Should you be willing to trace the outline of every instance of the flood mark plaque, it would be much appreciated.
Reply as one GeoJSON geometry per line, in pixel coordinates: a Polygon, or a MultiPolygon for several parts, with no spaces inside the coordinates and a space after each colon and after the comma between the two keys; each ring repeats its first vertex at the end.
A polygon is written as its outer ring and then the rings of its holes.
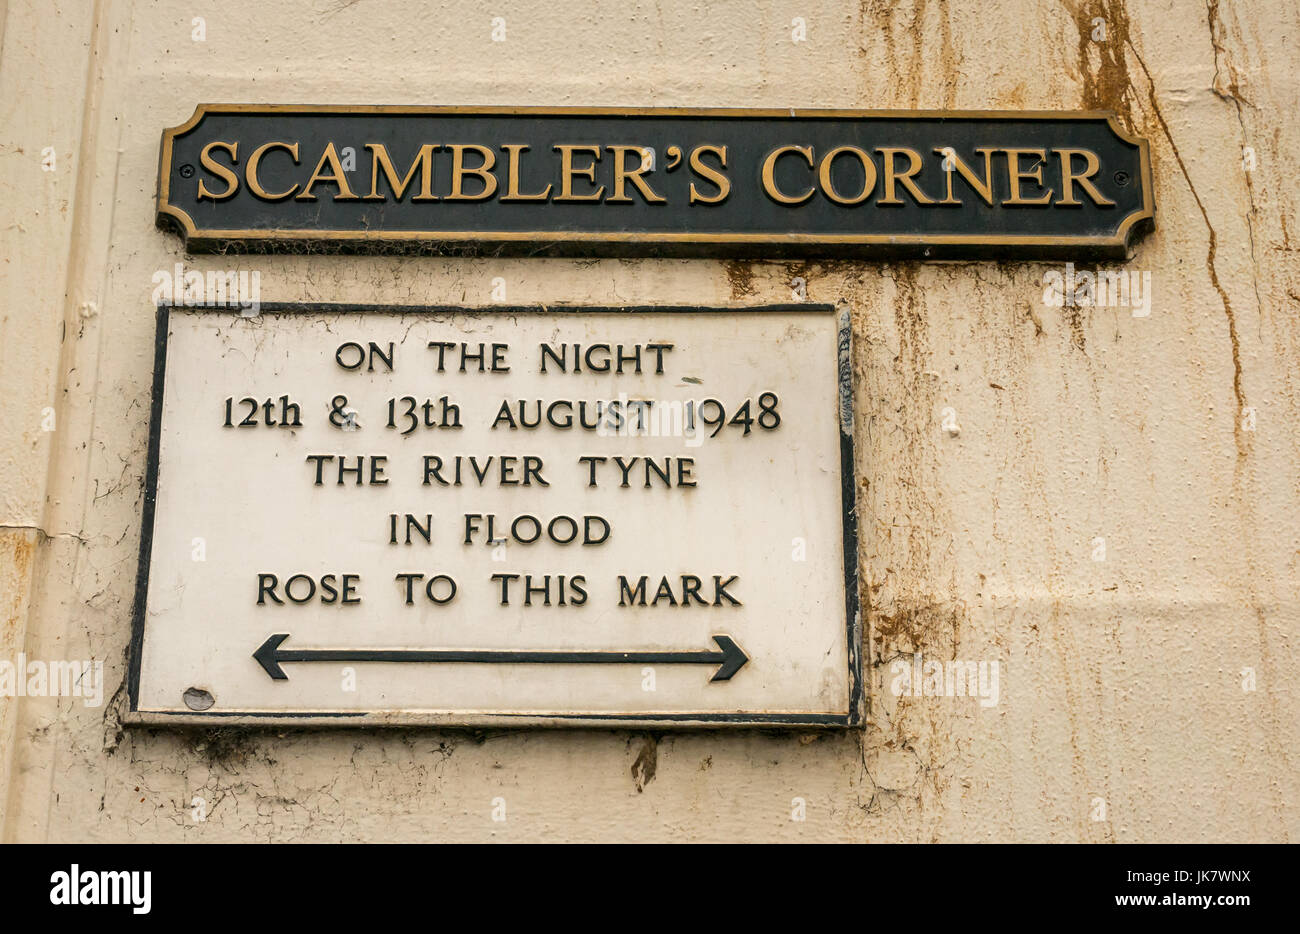
{"type": "Polygon", "coordinates": [[[853,725],[862,719],[847,318],[831,306],[491,308],[264,305],[255,316],[174,307],[160,309],[145,520],[129,687],[131,722],[395,724],[853,725]]]}

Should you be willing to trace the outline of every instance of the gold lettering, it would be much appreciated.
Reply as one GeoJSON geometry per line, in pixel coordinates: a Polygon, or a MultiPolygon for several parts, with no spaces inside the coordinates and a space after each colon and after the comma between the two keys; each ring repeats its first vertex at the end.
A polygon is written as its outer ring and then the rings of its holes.
{"type": "Polygon", "coordinates": [[[614,145],[605,148],[614,155],[614,174],[613,195],[606,199],[606,203],[627,203],[632,201],[631,197],[625,195],[625,181],[631,181],[647,203],[665,203],[666,199],[655,193],[641,176],[650,169],[647,153],[643,147],[614,145]],[[625,164],[625,158],[628,152],[636,153],[640,166],[635,171],[629,171],[625,164]]]}
{"type": "Polygon", "coordinates": [[[350,187],[334,145],[331,141],[326,147],[316,167],[301,193],[296,196],[294,200],[314,201],[318,199],[310,192],[317,183],[330,182],[337,185],[339,189],[333,200],[338,201],[360,200],[350,187]],[[322,172],[328,164],[329,174],[322,172]]]}
{"type": "Polygon", "coordinates": [[[447,196],[447,200],[483,200],[489,198],[496,192],[498,185],[496,178],[491,171],[495,164],[495,155],[491,150],[483,146],[472,144],[465,145],[453,144],[449,146],[453,155],[451,193],[447,196]],[[462,190],[465,175],[474,175],[481,179],[484,189],[476,194],[467,194],[462,190]],[[474,150],[480,155],[483,161],[478,167],[464,167],[464,150],[474,150]]]}
{"type": "Polygon", "coordinates": [[[729,178],[719,170],[706,165],[701,158],[704,153],[711,153],[719,157],[720,169],[725,169],[727,160],[727,146],[701,145],[692,151],[689,161],[691,170],[719,189],[718,194],[709,196],[699,194],[693,180],[689,187],[689,203],[715,204],[724,201],[729,196],[731,184],[729,178]]]}
{"type": "Polygon", "coordinates": [[[851,146],[842,146],[828,152],[821,160],[819,171],[820,186],[824,195],[834,202],[844,205],[855,205],[867,199],[874,189],[877,179],[877,171],[874,163],[866,152],[859,148],[851,146]],[[857,157],[862,164],[865,176],[862,191],[855,198],[843,198],[834,188],[831,173],[832,164],[835,157],[842,154],[851,154],[857,157]]]}
{"type": "Polygon", "coordinates": [[[412,202],[439,200],[431,192],[432,174],[432,153],[442,147],[437,144],[426,144],[422,145],[405,176],[399,181],[397,173],[384,144],[366,143],[364,147],[372,152],[371,191],[362,200],[386,200],[386,196],[378,194],[377,187],[381,168],[397,202],[401,201],[407,189],[412,183],[417,172],[421,175],[420,192],[412,197],[412,202]]]}
{"type": "Polygon", "coordinates": [[[909,148],[879,148],[875,150],[884,156],[884,174],[883,185],[885,197],[878,200],[877,204],[886,205],[904,204],[903,200],[896,196],[895,181],[901,183],[919,205],[932,204],[933,200],[920,191],[913,179],[922,167],[922,159],[919,153],[909,148]],[[906,154],[909,160],[909,169],[903,173],[898,173],[894,161],[898,154],[906,154]]]}
{"type": "Polygon", "coordinates": [[[553,148],[561,154],[561,194],[553,200],[558,201],[578,201],[582,202],[599,201],[603,195],[605,188],[601,184],[594,193],[587,195],[573,195],[572,184],[574,176],[582,176],[588,179],[594,184],[595,178],[595,166],[600,157],[600,147],[591,145],[558,144],[553,148]],[[593,161],[585,167],[575,167],[572,160],[574,152],[585,152],[593,154],[593,161]]]}
{"type": "Polygon", "coordinates": [[[1099,170],[1100,166],[1098,156],[1090,150],[1076,149],[1054,149],[1061,163],[1062,193],[1061,199],[1056,202],[1056,206],[1079,206],[1083,203],[1074,198],[1073,185],[1077,182],[1087,193],[1098,206],[1114,206],[1115,202],[1104,197],[1090,180],[1099,170]],[[1074,155],[1082,155],[1085,159],[1085,168],[1082,174],[1074,173],[1071,166],[1074,155]]]}
{"type": "Polygon", "coordinates": [[[762,185],[766,194],[779,203],[789,205],[801,204],[813,196],[815,189],[811,184],[801,196],[789,196],[780,191],[775,183],[774,174],[775,164],[778,158],[787,152],[796,152],[802,155],[810,168],[814,168],[814,153],[812,147],[785,146],[772,151],[767,156],[762,165],[761,173],[762,185]]]}
{"type": "Polygon", "coordinates": [[[232,143],[215,141],[206,145],[201,151],[200,160],[203,168],[220,178],[227,183],[226,191],[219,193],[214,193],[205,186],[203,179],[198,182],[197,200],[202,201],[205,197],[215,201],[224,200],[234,195],[238,188],[238,176],[228,167],[217,163],[210,154],[212,150],[219,149],[228,152],[233,162],[237,160],[237,142],[232,143]]]}
{"type": "Polygon", "coordinates": [[[1040,198],[1028,199],[1021,196],[1020,187],[1022,179],[1031,178],[1042,188],[1042,173],[1047,154],[1044,150],[1022,149],[1006,149],[1008,160],[1008,174],[1011,197],[1003,201],[1003,205],[1034,206],[1047,206],[1054,192],[1049,188],[1040,198]],[[1021,170],[1019,160],[1022,155],[1037,155],[1037,163],[1034,169],[1028,172],[1021,170]]]}
{"type": "MultiPolygon", "coordinates": [[[[984,157],[984,176],[982,180],[977,177],[969,166],[949,147],[934,149],[935,153],[951,161],[955,171],[964,179],[989,206],[993,206],[991,159],[995,149],[983,148],[975,150],[984,157]]],[[[939,204],[962,204],[953,194],[953,171],[946,171],[946,197],[939,204]]]]}
{"type": "Polygon", "coordinates": [[[271,193],[266,191],[262,185],[258,173],[261,159],[269,151],[274,148],[284,149],[290,154],[296,166],[299,162],[299,146],[297,142],[290,144],[282,142],[275,141],[264,144],[254,151],[247,162],[245,170],[245,178],[251,192],[260,199],[273,202],[286,199],[293,195],[298,189],[298,185],[294,184],[291,188],[282,193],[271,193]]]}
{"type": "Polygon", "coordinates": [[[520,192],[519,166],[520,156],[522,152],[528,151],[530,147],[520,144],[505,144],[502,148],[509,154],[508,169],[508,180],[507,191],[499,200],[503,202],[522,201],[545,201],[549,199],[552,187],[549,183],[542,192],[535,194],[525,194],[520,192]]]}

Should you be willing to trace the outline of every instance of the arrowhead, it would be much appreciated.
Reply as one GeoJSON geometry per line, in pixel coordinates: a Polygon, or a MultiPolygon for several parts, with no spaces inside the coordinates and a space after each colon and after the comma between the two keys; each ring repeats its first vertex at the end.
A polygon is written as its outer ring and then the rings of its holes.
{"type": "Polygon", "coordinates": [[[722,664],[711,679],[712,682],[729,680],[733,676],[749,661],[748,656],[744,653],[733,639],[726,635],[713,635],[714,641],[722,651],[723,655],[722,664]]]}
{"type": "Polygon", "coordinates": [[[275,680],[287,680],[287,675],[278,662],[277,651],[280,645],[288,638],[290,634],[273,634],[254,652],[252,657],[260,664],[271,678],[275,680]]]}

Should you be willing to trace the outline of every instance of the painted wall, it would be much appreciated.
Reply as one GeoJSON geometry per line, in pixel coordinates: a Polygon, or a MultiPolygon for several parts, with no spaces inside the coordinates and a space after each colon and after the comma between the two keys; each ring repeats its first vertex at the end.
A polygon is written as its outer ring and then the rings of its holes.
{"type": "Polygon", "coordinates": [[[1300,560],[1300,234],[1296,212],[1299,9],[1279,0],[881,2],[631,3],[193,2],[0,0],[0,658],[103,660],[104,705],[65,698],[0,698],[0,840],[400,840],[1285,841],[1300,835],[1298,567],[1300,560]],[[500,275],[511,302],[696,303],[787,301],[800,278],[810,300],[850,303],[855,323],[862,579],[869,613],[870,724],[853,733],[381,732],[185,733],[122,728],[119,721],[139,538],[153,345],[152,275],[181,261],[192,269],[258,269],[263,300],[483,303],[500,275]],[[198,101],[1114,110],[1128,130],[1151,139],[1158,222],[1126,267],[1151,276],[1150,315],[1122,307],[1059,309],[1042,304],[1044,263],[816,263],[184,256],[177,238],[154,228],[153,200],[160,130],[186,120],[198,101]],[[917,651],[925,658],[1000,662],[1000,702],[988,708],[969,698],[895,696],[891,663],[917,651]],[[494,798],[505,799],[506,821],[492,820],[494,798]],[[505,41],[493,41],[494,17],[504,17],[505,41]]]}

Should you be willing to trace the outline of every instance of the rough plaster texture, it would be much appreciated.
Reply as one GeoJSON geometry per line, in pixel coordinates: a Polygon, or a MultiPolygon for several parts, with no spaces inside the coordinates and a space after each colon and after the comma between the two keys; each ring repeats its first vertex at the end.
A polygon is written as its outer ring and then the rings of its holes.
{"type": "Polygon", "coordinates": [[[325,0],[295,3],[0,0],[0,380],[6,401],[0,434],[0,657],[103,658],[109,695],[122,682],[138,546],[153,341],[152,274],[182,259],[195,269],[258,268],[264,300],[486,302],[493,276],[507,279],[510,302],[755,302],[788,300],[793,277],[805,278],[809,300],[849,302],[855,319],[862,583],[869,610],[870,725],[861,733],[390,732],[181,733],[120,728],[120,693],[98,711],[71,700],[0,699],[0,831],[4,840],[394,840],[1287,841],[1299,836],[1297,562],[1300,558],[1300,314],[1297,213],[1300,9],[1280,0],[881,2],[467,4],[325,0]],[[1158,225],[1129,262],[1153,276],[1153,312],[1042,307],[1043,264],[816,263],[183,256],[178,239],[152,225],[159,130],[187,119],[197,101],[1109,110],[1152,143],[1158,225]],[[931,657],[1002,660],[1001,704],[985,710],[968,699],[893,697],[888,661],[916,649],[931,657]],[[507,42],[490,42],[491,16],[507,18],[507,42]],[[793,17],[806,19],[808,42],[791,42],[793,17]],[[209,801],[206,822],[190,819],[195,795],[209,801]],[[494,797],[507,800],[507,822],[489,819],[494,797]],[[793,797],[807,801],[807,821],[790,820],[793,797]],[[43,147],[56,149],[57,171],[41,171],[43,147]],[[206,18],[206,42],[191,41],[195,15],[206,18]],[[1241,669],[1255,669],[1258,689],[1243,691],[1241,669]],[[1106,561],[1093,561],[1094,538],[1105,538],[1106,561]],[[940,429],[950,405],[961,431],[940,429]],[[40,430],[48,406],[58,427],[40,430]]]}

